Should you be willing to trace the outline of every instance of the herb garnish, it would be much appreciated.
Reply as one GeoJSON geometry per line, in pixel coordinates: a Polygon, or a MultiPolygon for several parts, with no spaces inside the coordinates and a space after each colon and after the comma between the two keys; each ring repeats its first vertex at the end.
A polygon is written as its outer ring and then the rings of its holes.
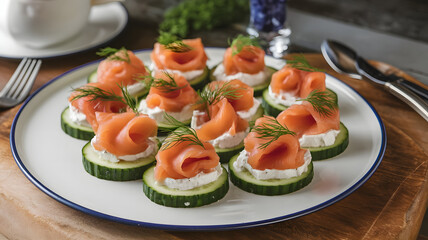
{"type": "Polygon", "coordinates": [[[247,49],[251,51],[253,50],[249,47],[251,46],[260,47],[259,43],[257,38],[250,36],[245,36],[241,34],[240,34],[231,42],[231,44],[229,40],[229,44],[232,49],[232,56],[233,56],[240,53],[243,49],[247,49]]]}
{"type": "Polygon", "coordinates": [[[96,53],[98,56],[107,57],[108,60],[124,61],[125,62],[130,63],[130,58],[126,48],[124,47],[123,47],[119,49],[109,47],[105,47],[107,48],[100,49],[100,51],[96,53]],[[118,52],[123,52],[124,57],[119,56],[118,52]]]}
{"type": "Polygon", "coordinates": [[[164,118],[168,124],[176,128],[163,142],[161,147],[160,150],[166,150],[179,144],[183,142],[189,142],[189,145],[198,145],[204,148],[205,150],[205,147],[200,139],[199,139],[195,130],[184,124],[165,112],[164,113],[164,118]]]}
{"type": "Polygon", "coordinates": [[[89,97],[89,101],[101,100],[102,101],[116,101],[121,102],[128,106],[137,116],[139,113],[136,98],[130,95],[127,88],[121,85],[118,85],[121,90],[123,97],[113,92],[113,90],[109,91],[100,88],[95,86],[88,85],[81,87],[72,90],[79,93],[70,100],[73,101],[85,97],[89,97]]]}
{"type": "Polygon", "coordinates": [[[325,70],[313,67],[312,67],[302,53],[299,55],[293,56],[293,60],[286,60],[286,63],[290,65],[292,67],[303,71],[312,72],[324,72],[325,70]]]}
{"type": "Polygon", "coordinates": [[[142,82],[146,83],[145,84],[148,88],[152,87],[156,88],[160,91],[166,93],[172,92],[187,87],[188,83],[182,86],[178,86],[178,85],[173,76],[167,71],[162,71],[162,73],[170,80],[166,80],[161,78],[156,78],[151,75],[152,74],[146,75],[141,75],[136,77],[135,80],[142,82]]]}
{"type": "Polygon", "coordinates": [[[297,101],[306,101],[310,103],[313,106],[314,110],[318,112],[321,116],[326,117],[330,116],[334,113],[332,112],[338,108],[336,97],[336,96],[333,92],[329,91],[322,91],[315,89],[305,98],[304,99],[300,99],[297,101]]]}
{"type": "Polygon", "coordinates": [[[120,86],[122,93],[124,101],[125,99],[124,103],[129,106],[130,109],[137,115],[139,115],[137,100],[137,98],[131,95],[126,87],[120,86]]]}
{"type": "Polygon", "coordinates": [[[294,136],[296,134],[285,126],[284,126],[278,122],[276,118],[269,116],[265,116],[263,117],[268,119],[268,123],[264,122],[261,124],[253,126],[250,131],[255,132],[258,136],[256,137],[269,140],[265,143],[259,146],[258,149],[264,149],[273,142],[283,135],[289,134],[294,136]]]}
{"type": "Polygon", "coordinates": [[[243,19],[246,19],[249,14],[249,7],[250,5],[248,0],[184,0],[165,11],[163,20],[160,24],[159,27],[161,31],[165,31],[183,38],[188,37],[191,32],[202,30],[210,30],[217,27],[224,26],[228,26],[243,19]]]}
{"type": "Polygon", "coordinates": [[[216,104],[224,98],[234,100],[238,99],[243,96],[237,92],[243,88],[234,88],[231,83],[232,82],[228,81],[220,86],[216,84],[213,88],[212,85],[206,85],[202,91],[198,91],[199,97],[200,95],[200,100],[195,103],[198,105],[202,105],[206,111],[209,119],[211,119],[209,111],[209,106],[216,104]]]}
{"type": "Polygon", "coordinates": [[[112,91],[108,91],[94,86],[88,85],[82,87],[73,89],[72,91],[78,92],[78,95],[74,96],[71,100],[72,101],[85,97],[89,97],[89,101],[101,100],[102,101],[121,101],[122,97],[116,94],[112,91]]]}
{"type": "Polygon", "coordinates": [[[167,32],[162,32],[161,30],[160,35],[157,40],[160,44],[164,45],[166,49],[170,50],[174,52],[187,52],[191,50],[193,48],[186,44],[180,39],[177,36],[167,32]]]}

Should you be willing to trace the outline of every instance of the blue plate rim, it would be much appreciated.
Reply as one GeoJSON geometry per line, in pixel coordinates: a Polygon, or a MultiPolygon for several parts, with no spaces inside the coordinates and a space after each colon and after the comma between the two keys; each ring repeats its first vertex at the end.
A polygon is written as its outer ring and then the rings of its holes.
{"type": "MultiPolygon", "coordinates": [[[[364,184],[374,173],[380,164],[384,156],[386,147],[387,139],[384,123],[375,108],[359,93],[349,85],[328,74],[326,74],[335,79],[340,83],[347,87],[361,97],[370,108],[375,115],[381,130],[381,147],[374,163],[367,173],[353,185],[337,196],[315,206],[295,213],[273,218],[257,221],[242,223],[219,225],[189,226],[166,224],[161,224],[131,220],[110,215],[87,208],[70,201],[60,196],[39,182],[28,170],[18,155],[15,142],[15,132],[17,123],[20,115],[27,105],[38,93],[51,84],[64,76],[87,66],[100,62],[102,60],[96,60],[76,67],[57,76],[46,83],[29,96],[18,111],[13,121],[10,133],[10,145],[15,162],[23,173],[36,187],[49,196],[61,203],[67,206],[93,216],[112,221],[127,224],[164,230],[185,231],[215,231],[237,229],[259,226],[292,219],[309,214],[327,207],[345,198],[364,184]]],[[[148,51],[152,51],[152,49],[140,49],[133,51],[137,53],[148,51]]],[[[216,47],[206,47],[212,49],[225,49],[216,47]]]]}

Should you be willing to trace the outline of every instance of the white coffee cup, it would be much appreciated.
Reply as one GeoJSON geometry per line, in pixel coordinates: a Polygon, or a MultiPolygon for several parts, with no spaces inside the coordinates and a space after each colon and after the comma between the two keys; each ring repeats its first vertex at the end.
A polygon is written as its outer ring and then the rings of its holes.
{"type": "Polygon", "coordinates": [[[65,41],[74,37],[84,29],[88,21],[91,8],[91,0],[8,0],[7,23],[7,29],[11,36],[19,43],[31,48],[45,48],[65,41]]]}

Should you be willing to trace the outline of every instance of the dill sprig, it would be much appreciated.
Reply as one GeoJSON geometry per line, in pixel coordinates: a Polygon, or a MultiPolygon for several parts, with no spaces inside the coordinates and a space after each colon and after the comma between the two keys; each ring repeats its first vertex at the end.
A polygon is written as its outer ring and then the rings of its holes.
{"type": "Polygon", "coordinates": [[[151,75],[152,74],[146,75],[141,75],[136,77],[136,80],[144,82],[147,87],[153,87],[158,89],[162,92],[167,93],[175,91],[187,87],[188,83],[182,86],[178,86],[178,85],[173,76],[167,71],[162,71],[162,73],[170,80],[166,80],[161,78],[156,78],[151,75]]]}
{"type": "MultiPolygon", "coordinates": [[[[326,117],[332,115],[333,111],[338,108],[336,97],[333,92],[325,91],[320,91],[316,89],[309,94],[307,98],[298,100],[301,101],[305,101],[309,102],[320,115],[326,117]]],[[[305,71],[312,72],[321,72],[325,70],[317,68],[311,66],[306,59],[302,53],[293,57],[294,60],[287,60],[287,64],[294,68],[305,71]]]]}
{"type": "Polygon", "coordinates": [[[314,66],[311,66],[303,54],[301,54],[299,55],[293,56],[293,60],[286,60],[286,63],[290,65],[292,67],[303,71],[312,72],[324,72],[325,70],[313,67],[314,66]]]}
{"type": "Polygon", "coordinates": [[[146,88],[150,88],[150,87],[152,83],[153,79],[152,75],[153,71],[151,70],[146,66],[145,65],[145,69],[147,73],[148,74],[138,73],[133,75],[133,80],[137,81],[143,84],[146,88]]]}
{"type": "Polygon", "coordinates": [[[168,124],[176,128],[163,142],[161,147],[160,150],[166,150],[179,144],[183,142],[189,142],[189,145],[198,145],[204,148],[205,150],[205,147],[200,139],[199,139],[195,130],[184,124],[165,112],[164,114],[164,118],[168,124]]]}
{"type": "Polygon", "coordinates": [[[153,79],[153,76],[152,78],[151,73],[146,75],[147,74],[143,74],[139,73],[133,76],[133,80],[137,81],[142,84],[144,84],[144,87],[148,89],[149,89],[152,83],[153,79]]]}
{"type": "Polygon", "coordinates": [[[277,140],[281,136],[289,134],[294,136],[295,134],[294,132],[290,130],[285,126],[284,126],[278,122],[276,118],[270,116],[266,116],[264,117],[268,119],[268,123],[264,122],[261,124],[253,126],[250,131],[254,132],[258,135],[257,138],[267,139],[268,141],[258,147],[260,149],[264,149],[273,142],[277,140]]]}
{"type": "Polygon", "coordinates": [[[213,105],[217,103],[224,98],[235,100],[243,96],[237,92],[242,89],[244,88],[234,88],[231,83],[232,82],[228,81],[221,85],[222,86],[216,85],[215,86],[209,85],[205,86],[203,90],[198,94],[201,96],[201,100],[197,103],[200,104],[204,102],[205,102],[209,105],[213,105]]]}
{"type": "Polygon", "coordinates": [[[137,98],[131,95],[126,87],[125,87],[121,85],[118,87],[120,87],[123,97],[124,101],[121,102],[123,102],[137,115],[139,115],[138,107],[137,98]]]}
{"type": "Polygon", "coordinates": [[[122,97],[114,93],[113,90],[109,91],[94,86],[89,85],[78,88],[72,89],[72,91],[77,92],[79,93],[70,100],[73,101],[85,97],[89,97],[89,101],[101,100],[102,101],[122,101],[122,97]]]}
{"type": "Polygon", "coordinates": [[[338,107],[336,96],[333,92],[327,91],[322,91],[315,89],[305,98],[297,101],[306,101],[310,103],[313,107],[315,111],[317,111],[320,115],[324,117],[328,117],[332,115],[333,113],[338,107]]]}
{"type": "Polygon", "coordinates": [[[135,74],[133,78],[133,80],[137,81],[145,85],[146,88],[150,88],[154,80],[154,76],[153,78],[151,72],[148,73],[150,74],[135,74]]]}
{"type": "Polygon", "coordinates": [[[232,56],[233,56],[240,53],[244,48],[246,48],[251,51],[252,49],[247,47],[252,46],[260,47],[259,43],[257,38],[250,36],[245,36],[241,34],[240,33],[230,44],[230,40],[229,39],[229,44],[232,49],[232,56]]]}
{"type": "Polygon", "coordinates": [[[228,81],[220,86],[216,84],[213,88],[211,85],[206,85],[202,91],[198,91],[200,98],[201,99],[196,102],[197,105],[202,105],[206,111],[209,119],[211,119],[210,115],[209,110],[208,111],[209,106],[216,104],[224,98],[234,100],[238,99],[243,96],[237,92],[243,88],[234,88],[231,83],[232,82],[228,81]]]}
{"type": "Polygon", "coordinates": [[[158,89],[163,92],[170,92],[184,88],[189,84],[186,84],[182,86],[178,86],[178,85],[173,76],[166,71],[163,71],[163,74],[170,80],[165,80],[161,78],[153,78],[153,79],[150,86],[158,89]]]}
{"type": "Polygon", "coordinates": [[[70,100],[73,101],[85,97],[89,97],[89,101],[93,101],[97,100],[104,101],[116,101],[121,102],[128,106],[137,116],[139,113],[137,103],[137,99],[131,95],[129,93],[127,88],[123,86],[118,84],[118,85],[121,90],[123,96],[116,94],[113,90],[109,91],[102,89],[98,87],[89,85],[79,88],[72,89],[79,93],[70,100]]]}
{"type": "Polygon", "coordinates": [[[186,44],[178,37],[177,36],[167,32],[160,32],[160,35],[156,41],[165,46],[165,48],[174,52],[187,52],[191,50],[193,48],[186,44]]]}
{"type": "Polygon", "coordinates": [[[123,61],[129,63],[130,63],[130,58],[126,48],[124,47],[122,47],[119,49],[109,47],[105,47],[107,48],[100,49],[100,51],[96,53],[98,56],[107,57],[108,60],[123,61]],[[124,57],[119,56],[118,52],[123,52],[124,57]]]}

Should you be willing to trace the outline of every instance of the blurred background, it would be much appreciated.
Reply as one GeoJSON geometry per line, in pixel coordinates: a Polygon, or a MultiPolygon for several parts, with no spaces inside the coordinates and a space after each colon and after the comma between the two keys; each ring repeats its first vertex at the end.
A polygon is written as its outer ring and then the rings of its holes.
{"type": "MultiPolygon", "coordinates": [[[[340,0],[287,0],[287,24],[292,29],[290,52],[319,51],[321,42],[327,38],[344,42],[356,50],[361,56],[386,62],[402,69],[428,85],[428,63],[426,59],[428,55],[428,2],[424,0],[408,0],[404,1],[394,0],[387,1],[379,0],[340,0]]],[[[163,21],[165,10],[173,8],[183,1],[177,0],[126,0],[125,5],[130,13],[131,19],[157,25],[163,21]]],[[[210,44],[217,46],[227,45],[227,38],[236,31],[245,31],[249,21],[249,8],[239,8],[239,19],[224,27],[224,35],[215,34],[218,41],[210,44]]],[[[195,36],[210,35],[210,31],[201,30],[190,32],[195,36]]]]}
{"type": "MultiPolygon", "coordinates": [[[[428,43],[428,2],[425,0],[391,0],[387,1],[379,0],[343,0],[339,1],[335,0],[287,0],[288,9],[293,13],[299,11],[303,13],[325,18],[335,20],[376,31],[388,33],[428,43]]],[[[177,5],[182,0],[126,0],[125,4],[130,13],[134,18],[156,22],[161,22],[165,9],[177,5]]],[[[243,23],[248,22],[248,18],[243,17],[243,23]]]]}

